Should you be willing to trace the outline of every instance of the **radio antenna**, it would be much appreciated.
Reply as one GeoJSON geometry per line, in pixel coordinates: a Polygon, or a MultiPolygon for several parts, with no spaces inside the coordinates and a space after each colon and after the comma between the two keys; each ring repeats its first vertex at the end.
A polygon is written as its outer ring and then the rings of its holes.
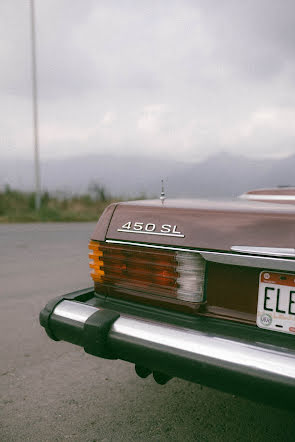
{"type": "Polygon", "coordinates": [[[164,186],[164,182],[162,178],[161,183],[161,192],[160,199],[162,203],[163,206],[164,204],[164,202],[166,198],[165,193],[164,186]]]}

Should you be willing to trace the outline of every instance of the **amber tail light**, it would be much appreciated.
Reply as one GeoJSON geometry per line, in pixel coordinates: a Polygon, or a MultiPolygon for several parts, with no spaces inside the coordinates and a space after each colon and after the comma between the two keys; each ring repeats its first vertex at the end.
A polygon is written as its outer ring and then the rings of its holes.
{"type": "Polygon", "coordinates": [[[90,251],[89,255],[90,261],[91,275],[95,284],[95,290],[99,293],[127,299],[132,299],[139,302],[179,308],[183,310],[196,310],[204,300],[205,272],[205,261],[198,253],[173,251],[121,244],[102,243],[95,241],[90,241],[89,246],[90,251]]]}

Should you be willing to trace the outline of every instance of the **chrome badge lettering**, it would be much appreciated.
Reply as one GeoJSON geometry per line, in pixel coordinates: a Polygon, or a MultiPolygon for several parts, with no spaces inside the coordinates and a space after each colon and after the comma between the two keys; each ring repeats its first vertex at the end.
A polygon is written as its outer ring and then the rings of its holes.
{"type": "Polygon", "coordinates": [[[182,232],[178,231],[177,225],[162,224],[158,230],[156,224],[152,223],[145,223],[137,221],[136,222],[128,221],[116,230],[119,232],[131,233],[146,234],[158,235],[162,236],[179,237],[183,238],[186,236],[182,232]]]}

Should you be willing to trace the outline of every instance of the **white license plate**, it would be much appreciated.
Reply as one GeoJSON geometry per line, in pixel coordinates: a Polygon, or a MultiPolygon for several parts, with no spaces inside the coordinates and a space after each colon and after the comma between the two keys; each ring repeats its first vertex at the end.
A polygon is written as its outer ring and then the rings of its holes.
{"type": "Polygon", "coordinates": [[[262,328],[291,334],[295,334],[295,274],[289,274],[274,272],[264,271],[260,273],[257,312],[257,318],[256,322],[258,327],[262,328]]]}

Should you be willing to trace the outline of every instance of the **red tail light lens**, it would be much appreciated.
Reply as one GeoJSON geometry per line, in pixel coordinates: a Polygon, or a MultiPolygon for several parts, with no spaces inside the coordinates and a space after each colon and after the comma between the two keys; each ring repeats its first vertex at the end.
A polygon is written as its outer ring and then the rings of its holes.
{"type": "Polygon", "coordinates": [[[90,241],[89,246],[91,263],[90,261],[91,275],[95,284],[95,288],[98,293],[146,302],[167,305],[185,305],[196,308],[204,299],[205,262],[200,255],[189,252],[177,252],[161,249],[156,249],[129,245],[102,243],[90,241]]]}

